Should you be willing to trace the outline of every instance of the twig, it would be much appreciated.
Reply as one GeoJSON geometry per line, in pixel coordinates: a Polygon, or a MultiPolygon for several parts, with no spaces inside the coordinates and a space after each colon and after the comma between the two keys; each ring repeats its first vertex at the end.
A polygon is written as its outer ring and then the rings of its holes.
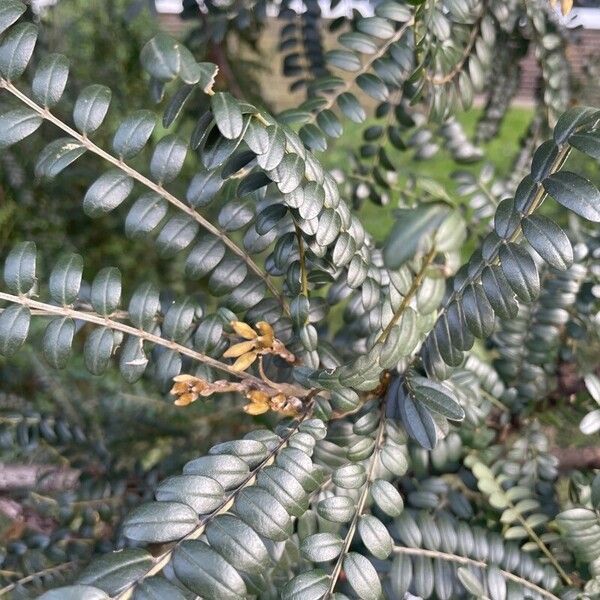
{"type": "Polygon", "coordinates": [[[239,492],[246,487],[252,485],[258,473],[265,467],[272,463],[279,452],[283,448],[287,445],[292,435],[296,432],[303,421],[311,414],[313,404],[309,404],[304,412],[287,434],[262,462],[254,468],[246,478],[238,487],[231,491],[221,503],[214,511],[203,517],[200,523],[193,531],[177,542],[176,542],[165,552],[157,557],[154,565],[151,569],[129,584],[127,588],[115,596],[114,600],[129,600],[133,595],[135,590],[135,586],[140,583],[143,579],[154,576],[161,572],[171,559],[174,551],[183,541],[197,539],[202,536],[207,525],[213,518],[220,514],[228,512],[232,507],[239,492]]]}
{"type": "Polygon", "coordinates": [[[375,446],[370,461],[367,475],[367,479],[362,489],[360,497],[357,503],[355,512],[344,541],[342,549],[330,577],[330,581],[328,590],[324,597],[326,600],[330,598],[333,593],[343,565],[343,561],[348,552],[354,537],[358,523],[364,509],[374,477],[380,449],[383,442],[385,430],[385,400],[383,400],[380,407],[380,420],[377,432],[375,446]]]}
{"type": "MultiPolygon", "coordinates": [[[[421,556],[453,562],[465,565],[469,565],[484,569],[490,568],[487,563],[458,555],[443,552],[410,547],[394,546],[393,552],[397,554],[403,554],[413,556],[421,556]]],[[[552,600],[560,600],[559,597],[531,582],[510,572],[500,569],[500,571],[505,578],[530,589],[543,596],[552,600]]]]}
{"type": "Polygon", "coordinates": [[[88,150],[99,156],[166,200],[171,204],[194,220],[202,227],[219,239],[235,254],[241,258],[255,274],[263,280],[273,295],[281,304],[285,313],[289,312],[284,298],[275,287],[269,275],[258,266],[251,257],[224,233],[203,217],[195,210],[187,205],[165,189],[119,159],[99,147],[86,136],[76,131],[61,121],[48,110],[40,106],[28,97],[7,80],[0,78],[0,87],[5,89],[38,114],[44,119],[50,122],[79,142],[88,150]]]}

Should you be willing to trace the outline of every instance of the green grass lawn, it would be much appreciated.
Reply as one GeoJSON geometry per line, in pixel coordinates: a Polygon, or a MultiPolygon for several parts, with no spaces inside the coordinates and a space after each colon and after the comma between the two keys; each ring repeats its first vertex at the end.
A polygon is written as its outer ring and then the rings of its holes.
{"type": "MultiPolygon", "coordinates": [[[[443,147],[432,159],[425,161],[414,161],[410,151],[402,152],[391,149],[389,153],[391,160],[397,161],[400,187],[406,182],[408,176],[412,174],[431,177],[444,186],[451,198],[455,193],[455,185],[451,176],[456,170],[468,170],[477,173],[480,169],[483,161],[470,165],[457,164],[443,147]]],[[[506,174],[519,147],[519,140],[523,134],[532,116],[531,110],[526,108],[512,108],[508,113],[503,123],[499,136],[484,146],[485,160],[494,164],[497,172],[501,175],[506,174]]],[[[348,163],[348,150],[359,147],[365,124],[357,125],[346,123],[344,135],[339,139],[323,154],[322,159],[328,167],[335,168],[348,163]]],[[[393,225],[393,212],[396,207],[396,200],[383,208],[367,201],[360,211],[362,221],[369,232],[379,241],[383,240],[393,225]]],[[[470,137],[473,133],[480,114],[481,110],[471,110],[458,117],[470,137]]]]}

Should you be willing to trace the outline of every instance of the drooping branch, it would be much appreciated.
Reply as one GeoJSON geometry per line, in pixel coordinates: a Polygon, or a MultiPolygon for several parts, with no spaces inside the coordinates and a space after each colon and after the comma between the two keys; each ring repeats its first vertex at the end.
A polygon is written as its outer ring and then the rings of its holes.
{"type": "Polygon", "coordinates": [[[67,307],[57,306],[37,301],[25,296],[17,296],[0,291],[0,300],[22,305],[41,312],[45,315],[52,316],[63,316],[88,322],[130,335],[177,352],[209,366],[239,378],[248,379],[261,388],[265,385],[262,380],[247,373],[241,373],[235,370],[229,365],[180,344],[126,324],[91,312],[86,312],[67,307]]]}
{"type": "Polygon", "coordinates": [[[275,447],[270,451],[267,457],[251,470],[248,476],[236,488],[229,492],[218,507],[210,513],[203,516],[198,526],[191,532],[179,541],[175,542],[163,553],[156,557],[152,568],[134,581],[130,583],[128,587],[116,596],[114,600],[130,600],[134,594],[136,586],[145,579],[159,574],[170,561],[175,550],[183,541],[197,539],[202,536],[208,524],[218,515],[226,513],[233,507],[237,495],[245,488],[253,484],[261,470],[273,463],[280,451],[287,446],[292,435],[297,432],[300,426],[310,415],[312,411],[312,401],[305,406],[305,411],[290,428],[275,447]]]}
{"type": "MultiPolygon", "coordinates": [[[[486,569],[492,566],[484,562],[454,554],[438,551],[410,547],[394,546],[393,552],[397,554],[402,554],[410,556],[419,556],[448,561],[468,566],[473,566],[482,569],[486,569]]],[[[505,570],[499,570],[505,578],[531,590],[544,597],[553,600],[560,600],[559,597],[544,589],[530,581],[505,570]]]]}
{"type": "Polygon", "coordinates": [[[274,297],[280,302],[284,312],[289,312],[284,298],[274,284],[270,276],[261,269],[251,257],[230,238],[218,228],[192,208],[176,197],[162,186],[154,182],[126,163],[102,149],[93,142],[85,135],[78,132],[66,124],[54,115],[47,109],[40,106],[17,88],[10,82],[0,77],[0,89],[6,90],[34,111],[40,116],[57,127],[82,144],[86,149],[100,157],[122,171],[130,177],[163,198],[173,206],[197,222],[200,226],[223,242],[230,250],[244,261],[250,270],[263,280],[274,297]]]}

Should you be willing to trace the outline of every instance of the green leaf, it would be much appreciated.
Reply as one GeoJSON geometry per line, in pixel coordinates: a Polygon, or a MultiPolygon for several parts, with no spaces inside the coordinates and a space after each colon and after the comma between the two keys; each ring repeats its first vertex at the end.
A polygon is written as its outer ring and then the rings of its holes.
{"type": "Polygon", "coordinates": [[[149,361],[144,351],[143,340],[135,336],[127,336],[125,342],[121,345],[119,361],[119,369],[124,379],[129,383],[133,383],[141,378],[145,371],[149,361]]]}
{"type": "Polygon", "coordinates": [[[410,379],[410,384],[416,400],[422,403],[431,410],[449,419],[457,421],[462,421],[465,416],[464,410],[453,396],[450,390],[441,384],[430,379],[416,376],[410,379]]]}
{"type": "Polygon", "coordinates": [[[502,246],[499,255],[503,272],[509,284],[519,299],[527,303],[531,303],[539,295],[540,287],[540,282],[537,268],[529,253],[521,247],[513,243],[507,243],[502,246]]]}
{"type": "Polygon", "coordinates": [[[307,148],[313,151],[324,152],[327,148],[327,141],[325,136],[318,126],[311,123],[308,123],[301,128],[299,132],[300,137],[307,148]]]}
{"type": "Polygon", "coordinates": [[[371,515],[365,514],[360,517],[358,523],[358,531],[364,544],[372,555],[381,560],[388,558],[392,551],[393,544],[392,539],[387,529],[379,519],[371,515]]]}
{"type": "Polygon", "coordinates": [[[371,486],[370,492],[374,502],[384,513],[391,517],[396,517],[400,515],[404,506],[402,497],[397,489],[390,482],[380,479],[376,479],[371,486]]]}
{"type": "Polygon", "coordinates": [[[345,92],[338,97],[337,102],[340,109],[345,116],[353,122],[358,123],[362,123],[366,118],[366,113],[355,96],[349,92],[345,92]]]}
{"type": "Polygon", "coordinates": [[[309,457],[303,452],[295,448],[288,447],[280,451],[277,456],[275,464],[287,471],[296,478],[307,492],[312,492],[318,488],[322,480],[322,473],[314,467],[309,457]]]}
{"type": "Polygon", "coordinates": [[[12,25],[22,16],[26,9],[26,5],[17,0],[5,0],[0,8],[0,35],[12,25]]]}
{"type": "Polygon", "coordinates": [[[74,585],[70,586],[56,588],[48,591],[39,596],[39,600],[109,600],[109,596],[103,591],[95,587],[82,585],[74,585]]]}
{"type": "Polygon", "coordinates": [[[378,48],[377,42],[372,37],[358,32],[352,31],[341,34],[338,38],[339,43],[349,49],[358,52],[366,54],[374,54],[378,48]]]}
{"type": "Polygon", "coordinates": [[[104,327],[93,329],[86,340],[84,347],[84,358],[87,369],[94,375],[101,375],[109,366],[114,346],[114,337],[111,329],[104,327]]]}
{"type": "Polygon", "coordinates": [[[343,134],[343,128],[337,116],[331,110],[327,109],[320,112],[317,116],[317,121],[318,125],[329,137],[338,138],[343,134]]]}
{"type": "Polygon", "coordinates": [[[600,136],[598,130],[586,133],[574,134],[569,138],[569,144],[589,156],[597,160],[600,160],[600,136]]]}
{"type": "Polygon", "coordinates": [[[153,283],[146,283],[139,286],[131,298],[128,308],[129,317],[132,323],[141,330],[150,329],[154,323],[155,318],[160,308],[159,290],[153,283]]]}
{"type": "Polygon", "coordinates": [[[378,4],[375,9],[375,14],[379,17],[399,22],[404,22],[409,20],[411,15],[410,9],[407,5],[398,3],[390,0],[385,0],[378,4]]]}
{"type": "Polygon", "coordinates": [[[205,276],[216,268],[224,258],[226,249],[221,240],[211,235],[204,235],[191,251],[186,261],[185,268],[186,275],[192,279],[198,279],[205,276]]]}
{"type": "Polygon", "coordinates": [[[24,344],[28,336],[31,317],[30,311],[27,307],[15,304],[3,309],[0,313],[0,355],[9,357],[15,354],[24,344]]]}
{"type": "Polygon", "coordinates": [[[160,256],[164,258],[170,258],[186,248],[193,242],[197,235],[199,230],[199,225],[197,221],[186,215],[177,214],[166,222],[156,240],[156,245],[158,249],[160,256]]]}
{"type": "MultiPolygon", "coordinates": [[[[184,82],[190,84],[199,83],[204,78],[202,69],[188,49],[173,38],[160,32],[148,42],[143,48],[140,55],[140,59],[143,67],[151,76],[160,81],[170,81],[178,77],[184,82]]],[[[209,63],[201,63],[205,66],[209,63]]]]}
{"type": "Polygon", "coordinates": [[[288,471],[279,467],[267,467],[260,472],[257,478],[257,485],[269,492],[285,509],[292,516],[299,517],[307,511],[308,507],[308,497],[299,481],[294,478],[288,471]]]}
{"type": "Polygon", "coordinates": [[[48,325],[45,332],[42,344],[42,349],[44,356],[47,361],[53,368],[60,369],[65,368],[71,353],[72,345],[75,332],[75,324],[73,320],[67,317],[52,319],[48,325]]]}
{"type": "Polygon", "coordinates": [[[106,214],[118,207],[129,195],[133,189],[134,184],[134,180],[119,169],[112,169],[99,177],[90,187],[87,191],[83,201],[83,209],[86,214],[93,218],[97,218],[106,214]]]}
{"type": "Polygon", "coordinates": [[[4,271],[4,281],[10,292],[17,295],[28,295],[32,290],[36,281],[36,258],[37,260],[36,246],[34,242],[22,242],[13,247],[5,260],[4,271]]]}
{"type": "Polygon", "coordinates": [[[252,574],[258,574],[267,569],[271,562],[267,548],[257,533],[249,526],[237,517],[228,514],[224,514],[212,519],[206,530],[206,536],[209,543],[218,553],[237,569],[252,574]]]}
{"type": "Polygon", "coordinates": [[[130,548],[117,552],[109,553],[94,559],[78,576],[77,583],[95,586],[103,590],[112,597],[117,595],[135,581],[149,571],[153,564],[153,558],[146,550],[130,548]]]}
{"type": "Polygon", "coordinates": [[[355,512],[355,508],[353,500],[347,496],[333,496],[331,497],[320,500],[317,506],[317,511],[320,516],[325,519],[337,523],[345,523],[351,520],[355,512]]]}
{"type": "Polygon", "coordinates": [[[85,88],[79,95],[76,101],[73,112],[73,119],[78,130],[87,135],[89,135],[96,131],[101,125],[107,113],[110,104],[112,93],[108,87],[96,83],[85,88]]]}
{"type": "Polygon", "coordinates": [[[122,121],[113,138],[113,148],[120,158],[130,158],[138,154],[144,147],[150,138],[157,122],[154,114],[147,110],[140,110],[135,112],[122,121]]]}
{"type": "Polygon", "coordinates": [[[320,600],[328,591],[330,577],[326,572],[320,569],[316,569],[299,574],[286,584],[281,591],[281,600],[320,600]]]}
{"type": "Polygon", "coordinates": [[[249,469],[247,464],[238,457],[231,455],[216,455],[214,456],[204,456],[193,460],[186,463],[183,469],[184,474],[190,474],[201,475],[215,479],[225,490],[233,488],[243,483],[249,477],[249,469]]]}
{"type": "Polygon", "coordinates": [[[194,540],[187,540],[180,544],[175,550],[172,561],[174,571],[177,577],[189,590],[202,597],[217,600],[244,600],[247,596],[247,589],[243,580],[234,568],[225,559],[203,542],[194,540]]]}
{"type": "Polygon", "coordinates": [[[183,166],[187,153],[187,146],[181,139],[174,135],[167,135],[160,140],[156,146],[151,161],[150,168],[152,176],[161,184],[173,181],[179,174],[183,166]]]}
{"type": "Polygon", "coordinates": [[[513,319],[518,314],[518,305],[513,291],[500,267],[496,265],[485,267],[482,272],[482,281],[483,289],[495,313],[502,319],[513,319]]]}
{"type": "Polygon", "coordinates": [[[144,237],[150,234],[161,224],[168,212],[168,202],[161,196],[153,192],[149,192],[139,197],[131,207],[127,215],[125,223],[125,232],[127,236],[133,239],[144,237]]]}
{"type": "Polygon", "coordinates": [[[403,423],[409,435],[419,443],[422,447],[430,450],[434,448],[437,440],[437,435],[434,421],[429,411],[422,405],[418,402],[415,402],[409,394],[405,394],[400,386],[399,391],[399,408],[403,423]]]}
{"type": "Polygon", "coordinates": [[[584,416],[579,425],[580,431],[586,435],[592,435],[600,430],[600,409],[595,409],[584,416]]]}
{"type": "Polygon", "coordinates": [[[593,373],[587,373],[584,377],[585,386],[587,390],[595,401],[600,405],[600,378],[593,373]]]}
{"type": "Polygon", "coordinates": [[[246,264],[237,258],[231,257],[227,257],[221,261],[211,274],[208,284],[210,291],[216,296],[221,296],[230,292],[244,281],[247,274],[247,268],[246,264]]]}
{"type": "Polygon", "coordinates": [[[151,543],[163,543],[178,540],[184,537],[196,528],[199,522],[196,512],[188,505],[176,502],[159,501],[161,502],[148,502],[133,509],[125,518],[123,522],[123,534],[132,541],[151,543]]]}
{"type": "Polygon", "coordinates": [[[385,102],[389,95],[389,91],[385,83],[377,76],[371,73],[366,73],[359,75],[356,79],[356,84],[369,96],[375,100],[381,102],[385,102]]]}
{"type": "Polygon", "coordinates": [[[93,308],[101,315],[107,316],[113,313],[119,306],[121,294],[121,275],[118,269],[111,267],[107,267],[100,270],[97,274],[92,283],[90,296],[93,308]]]}
{"type": "Polygon", "coordinates": [[[359,57],[354,52],[346,50],[341,50],[331,50],[325,54],[325,59],[327,63],[342,70],[349,72],[354,72],[360,70],[361,66],[361,62],[359,57]]]}
{"type": "Polygon", "coordinates": [[[191,181],[187,191],[186,198],[190,205],[196,208],[202,207],[208,205],[217,194],[223,185],[224,182],[219,171],[201,171],[195,175],[191,181]]]}
{"type": "Polygon", "coordinates": [[[279,189],[283,194],[287,194],[295,190],[301,183],[305,170],[304,160],[298,154],[286,154],[282,159],[276,168],[268,173],[269,177],[276,182],[279,189]]]}
{"type": "Polygon", "coordinates": [[[16,79],[22,75],[27,67],[34,50],[38,35],[38,28],[30,23],[18,23],[8,31],[0,47],[0,74],[10,81],[16,79]]]}
{"type": "Polygon", "coordinates": [[[595,223],[600,222],[600,192],[597,187],[588,180],[574,173],[566,171],[561,171],[550,176],[543,181],[543,185],[546,191],[561,205],[578,215],[595,223]]]}
{"type": "Polygon", "coordinates": [[[259,534],[273,541],[285,541],[291,536],[293,529],[291,518],[284,508],[272,495],[263,489],[256,487],[246,487],[238,495],[234,507],[236,514],[259,534]]]}
{"type": "Polygon", "coordinates": [[[565,232],[552,220],[542,215],[537,215],[533,214],[523,220],[521,225],[523,233],[527,240],[536,251],[550,266],[560,270],[565,270],[573,263],[573,249],[570,241],[565,232]]]}
{"type": "MultiPolygon", "coordinates": [[[[467,326],[471,333],[476,337],[484,339],[491,335],[494,329],[495,322],[493,309],[484,292],[480,284],[473,283],[468,285],[463,294],[462,303],[462,308],[467,326]]],[[[517,286],[529,285],[526,289],[533,288],[535,281],[528,282],[524,282],[520,279],[516,279],[517,286]]],[[[504,270],[505,274],[508,268],[515,270],[516,261],[511,261],[504,270]]],[[[516,275],[521,277],[521,271],[516,269],[516,275]]],[[[537,269],[533,272],[537,277],[537,269]]],[[[533,263],[532,259],[527,255],[533,263]]]]}
{"type": "Polygon", "coordinates": [[[343,568],[349,584],[359,597],[364,600],[379,600],[382,596],[382,589],[379,577],[376,570],[368,559],[361,555],[355,552],[350,552],[345,557],[343,563],[343,568]]]}
{"type": "Polygon", "coordinates": [[[384,262],[388,268],[396,270],[417,253],[426,236],[437,229],[449,213],[450,209],[446,204],[432,203],[408,209],[398,209],[397,218],[393,229],[386,241],[383,251],[384,262]]]}
{"type": "Polygon", "coordinates": [[[338,557],[342,549],[344,543],[339,536],[331,533],[316,533],[303,540],[300,549],[301,554],[306,560],[317,563],[322,562],[328,562],[338,557]]]}
{"type": "Polygon", "coordinates": [[[479,598],[483,597],[485,593],[481,583],[477,576],[476,576],[470,571],[464,567],[459,567],[457,570],[457,574],[460,581],[468,592],[479,598]]]}
{"type": "Polygon", "coordinates": [[[561,115],[556,124],[554,131],[554,138],[557,144],[561,144],[568,140],[571,135],[577,128],[595,121],[598,117],[598,110],[594,108],[583,106],[576,106],[570,108],[561,115]]]}
{"type": "Polygon", "coordinates": [[[359,489],[364,485],[367,479],[366,472],[364,466],[360,464],[347,464],[338,468],[333,472],[332,481],[336,486],[346,489],[359,489]]]}
{"type": "Polygon", "coordinates": [[[167,339],[177,342],[183,343],[189,336],[190,332],[196,313],[197,303],[189,298],[184,300],[175,302],[169,306],[163,318],[162,331],[162,336],[167,339]]]}
{"type": "Polygon", "coordinates": [[[395,31],[394,26],[388,19],[380,16],[375,16],[371,17],[365,17],[357,19],[356,27],[359,32],[381,39],[387,39],[393,36],[395,31]]]}
{"type": "Polygon", "coordinates": [[[42,117],[35,112],[28,108],[19,108],[0,115],[0,149],[6,148],[26,138],[38,129],[43,121],[42,117]]]}
{"type": "Polygon", "coordinates": [[[271,171],[277,168],[284,156],[285,152],[286,140],[284,132],[281,126],[276,124],[267,126],[265,130],[268,136],[267,149],[262,153],[257,156],[257,162],[260,167],[266,171],[271,171]]]}
{"type": "Polygon", "coordinates": [[[40,65],[36,71],[32,84],[32,90],[34,99],[40,104],[46,108],[51,108],[59,102],[63,94],[68,79],[69,71],[69,62],[66,57],[60,54],[49,54],[42,59],[40,65]]]}
{"type": "Polygon", "coordinates": [[[225,138],[230,139],[236,139],[242,134],[244,125],[242,113],[237,100],[230,94],[226,92],[218,92],[211,97],[211,106],[218,129],[225,138]]]}
{"type": "Polygon", "coordinates": [[[60,138],[50,143],[43,149],[38,158],[35,168],[36,177],[52,179],[80,157],[86,152],[86,147],[80,142],[72,138],[60,138]]]}
{"type": "Polygon", "coordinates": [[[186,597],[180,588],[170,582],[163,577],[155,576],[146,578],[138,585],[136,585],[132,600],[160,600],[164,599],[173,600],[186,600],[186,597]]]}
{"type": "Polygon", "coordinates": [[[163,128],[169,128],[179,116],[185,105],[191,97],[194,90],[195,89],[193,85],[185,84],[174,94],[165,109],[163,116],[163,128]]]}

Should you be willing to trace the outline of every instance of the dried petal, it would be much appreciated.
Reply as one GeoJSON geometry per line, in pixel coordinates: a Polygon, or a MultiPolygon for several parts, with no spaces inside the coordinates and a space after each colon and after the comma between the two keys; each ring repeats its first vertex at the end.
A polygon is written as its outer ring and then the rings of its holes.
{"type": "Polygon", "coordinates": [[[198,396],[197,394],[191,392],[189,393],[183,394],[177,398],[174,402],[175,405],[180,406],[186,406],[192,403],[197,400],[198,396]]]}
{"type": "Polygon", "coordinates": [[[244,354],[253,350],[256,344],[255,340],[248,341],[237,343],[232,346],[222,355],[227,358],[238,357],[244,354]]]}
{"type": "Polygon", "coordinates": [[[198,378],[188,374],[182,374],[175,376],[173,379],[173,381],[178,383],[183,382],[192,382],[197,380],[198,378]]]}
{"type": "Polygon", "coordinates": [[[254,352],[248,352],[239,357],[232,366],[235,371],[244,371],[253,364],[257,357],[257,353],[253,351],[254,352]]]}
{"type": "Polygon", "coordinates": [[[268,403],[257,402],[253,402],[244,406],[244,411],[251,415],[258,415],[263,414],[268,411],[270,407],[268,403]]]}
{"type": "Polygon", "coordinates": [[[247,393],[247,397],[254,402],[266,403],[270,400],[268,394],[263,391],[257,390],[251,390],[247,393]]]}
{"type": "Polygon", "coordinates": [[[247,324],[243,322],[239,321],[232,321],[231,325],[237,335],[246,339],[251,340],[257,337],[257,333],[247,324]]]}
{"type": "Polygon", "coordinates": [[[264,321],[260,321],[256,323],[256,329],[261,333],[259,334],[274,337],[274,331],[271,325],[268,323],[264,321]]]}

